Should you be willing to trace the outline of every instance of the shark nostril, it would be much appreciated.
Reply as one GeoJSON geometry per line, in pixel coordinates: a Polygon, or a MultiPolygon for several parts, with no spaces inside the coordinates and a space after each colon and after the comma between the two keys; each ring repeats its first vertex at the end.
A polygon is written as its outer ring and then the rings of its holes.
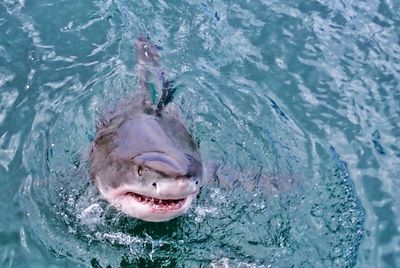
{"type": "Polygon", "coordinates": [[[195,183],[197,186],[199,182],[197,181],[195,183]]]}
{"type": "Polygon", "coordinates": [[[157,187],[157,184],[155,183],[152,184],[153,187],[157,187]]]}

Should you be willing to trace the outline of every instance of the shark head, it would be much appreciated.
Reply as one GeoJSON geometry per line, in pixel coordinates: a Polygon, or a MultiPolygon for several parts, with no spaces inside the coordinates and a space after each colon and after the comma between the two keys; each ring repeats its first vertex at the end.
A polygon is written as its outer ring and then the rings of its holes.
{"type": "Polygon", "coordinates": [[[202,182],[202,162],[196,146],[192,138],[180,121],[167,114],[160,115],[144,113],[133,113],[114,118],[109,124],[98,132],[93,145],[89,161],[89,171],[101,194],[115,207],[130,216],[152,222],[166,221],[179,216],[186,212],[198,193],[202,182]]]}

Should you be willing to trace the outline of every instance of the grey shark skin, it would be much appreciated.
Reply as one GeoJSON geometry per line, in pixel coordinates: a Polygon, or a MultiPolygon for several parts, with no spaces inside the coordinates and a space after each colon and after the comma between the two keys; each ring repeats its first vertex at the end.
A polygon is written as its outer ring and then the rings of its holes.
{"type": "Polygon", "coordinates": [[[148,78],[152,75],[161,75],[158,50],[147,38],[138,38],[135,45],[137,57],[140,87],[139,94],[129,102],[120,105],[118,109],[100,121],[89,157],[89,172],[102,196],[111,204],[129,216],[152,222],[166,221],[176,217],[186,212],[199,191],[202,180],[202,161],[197,147],[188,131],[178,118],[164,109],[171,98],[173,93],[162,74],[161,78],[162,96],[157,105],[153,105],[149,98],[148,78]]]}

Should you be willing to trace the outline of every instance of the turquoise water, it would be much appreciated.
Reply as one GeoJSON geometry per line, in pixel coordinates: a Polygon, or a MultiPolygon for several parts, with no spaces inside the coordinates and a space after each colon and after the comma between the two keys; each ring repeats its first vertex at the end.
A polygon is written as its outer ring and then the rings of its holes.
{"type": "Polygon", "coordinates": [[[2,0],[0,4],[0,183],[0,267],[325,267],[400,267],[400,202],[397,197],[400,187],[400,39],[400,4],[396,1],[146,1],[108,0],[98,1],[2,0]],[[102,200],[88,178],[86,161],[97,119],[105,107],[112,107],[135,91],[138,84],[135,68],[134,40],[139,35],[147,35],[159,46],[162,63],[169,77],[175,80],[178,88],[173,104],[180,109],[183,120],[199,144],[207,171],[204,185],[197,201],[186,215],[166,223],[151,224],[125,217],[102,200]]]}

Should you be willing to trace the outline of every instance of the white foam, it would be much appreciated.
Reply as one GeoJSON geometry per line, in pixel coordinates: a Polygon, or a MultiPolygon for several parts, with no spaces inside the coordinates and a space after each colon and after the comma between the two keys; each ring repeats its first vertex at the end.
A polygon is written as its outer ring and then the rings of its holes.
{"type": "Polygon", "coordinates": [[[104,210],[101,208],[99,204],[95,203],[96,204],[92,204],[81,212],[78,217],[84,225],[92,225],[99,224],[101,221],[101,216],[104,210]]]}

